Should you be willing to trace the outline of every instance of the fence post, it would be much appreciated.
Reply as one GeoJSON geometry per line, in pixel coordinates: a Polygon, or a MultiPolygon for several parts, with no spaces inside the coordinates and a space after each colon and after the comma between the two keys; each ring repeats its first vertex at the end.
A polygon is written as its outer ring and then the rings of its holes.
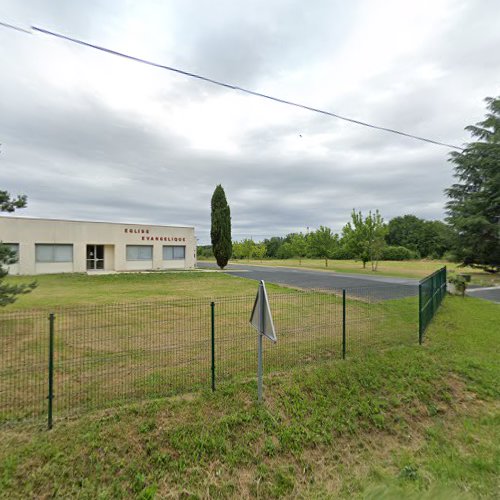
{"type": "Polygon", "coordinates": [[[342,359],[345,359],[346,355],[346,291],[347,290],[343,289],[342,296],[342,308],[343,312],[342,319],[342,359]]]}
{"type": "Polygon", "coordinates": [[[444,283],[442,296],[443,298],[446,296],[447,288],[447,268],[448,267],[444,266],[443,271],[443,275],[444,283]]]}
{"type": "Polygon", "coordinates": [[[432,302],[431,300],[432,308],[431,306],[432,312],[432,316],[431,316],[433,319],[437,308],[436,305],[436,291],[437,279],[437,275],[434,275],[431,282],[432,282],[432,296],[431,294],[432,302]]]}
{"type": "Polygon", "coordinates": [[[419,283],[418,307],[418,312],[419,318],[418,316],[419,328],[419,343],[421,346],[423,339],[423,322],[422,313],[423,315],[422,306],[422,283],[419,283]]]}
{"type": "Polygon", "coordinates": [[[49,349],[48,372],[48,430],[52,429],[53,425],[53,400],[54,396],[53,392],[54,370],[54,325],[55,317],[54,313],[49,313],[49,349]]]}
{"type": "Polygon", "coordinates": [[[215,303],[211,301],[211,385],[212,391],[215,391],[215,303]]]}

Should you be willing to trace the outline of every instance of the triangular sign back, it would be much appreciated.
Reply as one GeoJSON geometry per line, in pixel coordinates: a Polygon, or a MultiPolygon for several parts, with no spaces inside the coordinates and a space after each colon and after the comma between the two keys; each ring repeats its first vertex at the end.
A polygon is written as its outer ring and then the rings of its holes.
{"type": "Polygon", "coordinates": [[[264,281],[261,281],[254,304],[251,315],[250,320],[251,325],[258,331],[272,341],[276,343],[277,339],[273,321],[268,298],[265,286],[264,281]],[[262,312],[262,306],[264,309],[262,312]]]}

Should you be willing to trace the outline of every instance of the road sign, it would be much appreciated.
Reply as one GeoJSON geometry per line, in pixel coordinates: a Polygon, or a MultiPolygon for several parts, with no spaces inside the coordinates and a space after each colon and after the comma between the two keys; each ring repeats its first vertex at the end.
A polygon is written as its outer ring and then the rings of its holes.
{"type": "Polygon", "coordinates": [[[268,298],[264,281],[260,281],[259,287],[250,318],[250,324],[259,331],[258,340],[258,399],[260,403],[262,401],[263,359],[263,344],[262,340],[264,335],[265,336],[275,343],[277,340],[268,298]]]}
{"type": "Polygon", "coordinates": [[[265,336],[272,341],[276,343],[277,339],[268,298],[264,281],[261,281],[259,287],[250,318],[251,325],[261,334],[265,336]]]}

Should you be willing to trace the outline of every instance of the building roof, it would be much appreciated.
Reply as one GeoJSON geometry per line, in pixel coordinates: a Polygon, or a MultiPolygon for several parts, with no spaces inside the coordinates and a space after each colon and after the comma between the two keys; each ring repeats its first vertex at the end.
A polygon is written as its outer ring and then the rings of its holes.
{"type": "Polygon", "coordinates": [[[194,226],[187,226],[177,225],[167,224],[169,225],[161,224],[157,224],[136,222],[132,223],[128,222],[95,221],[87,220],[61,219],[54,219],[33,217],[15,216],[9,216],[1,215],[0,219],[7,219],[44,221],[45,222],[62,222],[81,223],[104,224],[110,224],[128,226],[145,226],[166,227],[194,229],[194,226]]]}

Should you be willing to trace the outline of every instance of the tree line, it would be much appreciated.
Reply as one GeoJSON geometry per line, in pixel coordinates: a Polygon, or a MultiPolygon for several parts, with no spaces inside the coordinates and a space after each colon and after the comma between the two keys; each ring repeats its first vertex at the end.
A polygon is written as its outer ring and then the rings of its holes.
{"type": "MultiPolygon", "coordinates": [[[[250,238],[232,242],[232,259],[252,259],[261,260],[265,258],[275,259],[304,258],[321,258],[325,260],[325,267],[328,267],[328,259],[353,259],[360,260],[364,268],[369,261],[373,270],[377,270],[378,260],[401,260],[423,258],[441,258],[454,259],[453,251],[457,239],[454,230],[448,225],[440,221],[428,221],[410,214],[393,218],[386,224],[378,210],[368,213],[365,217],[360,211],[352,210],[351,219],[343,228],[340,234],[336,234],[328,226],[321,226],[316,230],[305,233],[290,233],[283,237],[274,236],[257,243],[250,238]]],[[[202,257],[213,257],[211,246],[200,246],[197,254],[202,257]]]]}
{"type": "Polygon", "coordinates": [[[352,210],[350,221],[343,227],[340,236],[324,225],[312,232],[302,233],[291,233],[283,237],[275,236],[256,243],[251,239],[232,242],[229,206],[221,186],[217,186],[212,202],[212,246],[198,247],[198,256],[214,257],[221,268],[225,267],[230,257],[236,258],[261,259],[265,257],[282,259],[312,257],[324,258],[326,267],[329,259],[359,259],[365,268],[367,262],[371,262],[372,269],[376,271],[379,260],[402,260],[416,258],[443,258],[494,273],[500,271],[500,97],[487,97],[486,102],[487,112],[485,120],[465,128],[477,140],[467,144],[461,152],[451,152],[449,161],[454,164],[454,174],[457,182],[444,191],[449,198],[447,205],[447,222],[423,220],[411,214],[393,218],[387,225],[378,210],[365,216],[359,211],[352,210]]]}

